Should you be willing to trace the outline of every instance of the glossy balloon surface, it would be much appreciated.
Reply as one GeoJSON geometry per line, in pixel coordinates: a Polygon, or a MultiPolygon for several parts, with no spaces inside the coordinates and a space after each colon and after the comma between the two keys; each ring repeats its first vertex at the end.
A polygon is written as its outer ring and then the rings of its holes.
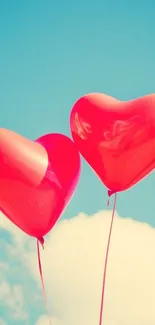
{"type": "Polygon", "coordinates": [[[149,95],[127,102],[122,102],[107,95],[95,93],[84,96],[77,101],[73,107],[70,118],[70,125],[72,136],[80,152],[97,174],[106,187],[113,192],[117,192],[126,190],[138,182],[154,169],[155,165],[155,94],[149,95]]]}
{"type": "Polygon", "coordinates": [[[39,239],[48,233],[52,228],[62,213],[69,202],[74,192],[78,182],[80,174],[80,157],[73,141],[66,136],[61,134],[51,134],[45,135],[33,142],[11,131],[4,129],[0,129],[0,208],[7,217],[26,233],[39,239]]]}

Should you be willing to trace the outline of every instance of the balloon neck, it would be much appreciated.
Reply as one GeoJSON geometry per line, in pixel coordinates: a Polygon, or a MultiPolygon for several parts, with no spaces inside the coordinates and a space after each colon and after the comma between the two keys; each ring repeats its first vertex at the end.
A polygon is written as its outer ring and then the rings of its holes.
{"type": "Polygon", "coordinates": [[[38,240],[44,250],[44,238],[42,237],[40,238],[38,238],[38,240]]]}
{"type": "Polygon", "coordinates": [[[114,193],[115,195],[115,192],[111,190],[108,190],[108,196],[111,197],[114,193]]]}

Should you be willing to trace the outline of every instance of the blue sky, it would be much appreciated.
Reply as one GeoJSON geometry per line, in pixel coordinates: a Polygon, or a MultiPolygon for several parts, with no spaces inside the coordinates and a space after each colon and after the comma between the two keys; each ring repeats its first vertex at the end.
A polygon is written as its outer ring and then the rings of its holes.
{"type": "MultiPolygon", "coordinates": [[[[17,0],[0,1],[0,113],[0,122],[2,127],[9,128],[30,138],[34,139],[45,133],[58,132],[64,133],[70,136],[69,127],[69,116],[72,106],[77,99],[88,92],[103,92],[124,101],[155,92],[155,43],[154,39],[155,21],[155,6],[153,0],[145,1],[125,1],[119,0],[91,1],[84,1],[80,0],[74,3],[70,1],[32,0],[23,1],[17,0]]],[[[119,195],[117,206],[117,210],[122,217],[131,217],[136,220],[143,221],[155,227],[154,193],[155,175],[151,175],[129,191],[119,195]]],[[[70,218],[80,212],[91,214],[105,208],[106,196],[106,190],[89,167],[83,162],[82,174],[78,188],[74,197],[64,214],[62,218],[70,218]]],[[[12,264],[11,258],[7,254],[6,246],[0,258],[4,261],[9,258],[12,264]]],[[[3,245],[6,240],[10,240],[7,234],[3,235],[3,245]]],[[[10,281],[14,281],[10,271],[9,276],[10,281]]],[[[30,309],[31,317],[35,318],[34,313],[30,309]]],[[[8,319],[6,311],[4,318],[8,319]]],[[[34,319],[30,319],[33,325],[34,319]]],[[[9,321],[10,325],[15,323],[9,321]]],[[[27,304],[26,308],[30,308],[27,304]]]]}

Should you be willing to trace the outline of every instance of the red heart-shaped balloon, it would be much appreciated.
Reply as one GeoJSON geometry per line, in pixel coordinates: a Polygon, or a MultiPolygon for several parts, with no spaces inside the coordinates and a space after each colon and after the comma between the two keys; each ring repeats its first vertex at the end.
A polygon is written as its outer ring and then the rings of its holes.
{"type": "Polygon", "coordinates": [[[49,134],[41,137],[34,142],[27,139],[11,131],[4,129],[0,129],[0,210],[15,224],[28,234],[40,239],[50,231],[60,216],[66,206],[69,202],[74,192],[78,182],[80,174],[80,156],[73,141],[66,136],[61,134],[49,134]]]}
{"type": "Polygon", "coordinates": [[[105,185],[110,190],[114,193],[125,190],[134,185],[154,169],[155,165],[155,94],[149,95],[127,102],[122,102],[107,95],[95,93],[84,96],[76,102],[72,109],[70,119],[70,125],[72,136],[80,152],[94,170],[105,185]]]}

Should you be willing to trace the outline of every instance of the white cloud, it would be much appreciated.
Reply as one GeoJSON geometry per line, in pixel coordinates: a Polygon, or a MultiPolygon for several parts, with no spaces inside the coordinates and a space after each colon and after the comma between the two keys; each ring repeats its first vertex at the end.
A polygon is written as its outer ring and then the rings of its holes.
{"type": "Polygon", "coordinates": [[[0,283],[0,305],[5,306],[7,307],[11,317],[15,319],[22,320],[26,319],[27,318],[27,314],[24,312],[23,307],[24,307],[22,287],[18,285],[19,286],[15,285],[11,286],[7,281],[4,281],[0,283]]]}
{"type": "MultiPolygon", "coordinates": [[[[15,284],[10,283],[8,276],[10,272],[12,266],[10,262],[10,259],[6,260],[5,258],[5,261],[0,261],[0,308],[7,308],[8,316],[12,319],[23,320],[27,319],[27,314],[24,310],[24,298],[23,289],[21,285],[15,284]]],[[[24,240],[24,236],[21,231],[16,228],[11,222],[0,213],[0,225],[1,231],[4,227],[5,228],[16,238],[17,238],[17,242],[20,249],[21,245],[19,245],[19,239],[21,238],[20,242],[24,240]]],[[[10,245],[4,240],[0,239],[0,247],[1,251],[9,251],[9,258],[14,253],[12,245],[10,245]]],[[[4,323],[4,322],[1,318],[0,321],[0,325],[4,323]]],[[[15,261],[16,263],[16,258],[15,261]]]]}
{"type": "MultiPolygon", "coordinates": [[[[45,282],[49,304],[53,319],[52,325],[91,325],[98,324],[103,267],[109,227],[111,215],[111,211],[104,211],[98,213],[93,216],[88,216],[81,214],[77,217],[60,222],[56,225],[48,238],[45,242],[45,251],[41,253],[45,282]]],[[[127,219],[122,219],[116,214],[113,231],[108,265],[104,311],[103,325],[155,325],[155,310],[154,306],[155,298],[155,230],[147,225],[127,219]]],[[[38,275],[38,268],[36,264],[36,257],[34,260],[34,252],[31,247],[29,254],[33,275],[40,284],[40,279],[38,275]]],[[[44,325],[49,324],[48,318],[42,316],[36,325],[44,325]]]]}
{"type": "Polygon", "coordinates": [[[16,244],[19,244],[20,245],[24,243],[24,245],[27,240],[28,240],[28,236],[22,231],[16,227],[13,223],[0,212],[0,229],[3,230],[1,229],[6,229],[13,235],[16,242],[16,244]]]}
{"type": "MultiPolygon", "coordinates": [[[[100,300],[103,265],[107,240],[107,236],[110,222],[111,212],[103,211],[91,217],[81,215],[69,221],[63,221],[56,226],[51,234],[46,248],[42,256],[47,291],[52,312],[63,325],[91,325],[98,324],[100,300]]],[[[145,224],[123,219],[116,216],[113,231],[108,267],[103,323],[106,325],[153,325],[155,322],[155,310],[154,306],[155,298],[155,231],[145,224]]]]}
{"type": "Polygon", "coordinates": [[[0,325],[7,325],[7,324],[1,317],[0,320],[0,325]]]}
{"type": "Polygon", "coordinates": [[[49,325],[49,320],[47,316],[42,315],[37,322],[36,325],[49,325]]]}
{"type": "MultiPolygon", "coordinates": [[[[35,325],[49,325],[49,318],[47,316],[43,315],[39,318],[39,319],[35,325]]],[[[52,325],[63,325],[63,324],[59,319],[53,318],[52,319],[52,325]]]]}

